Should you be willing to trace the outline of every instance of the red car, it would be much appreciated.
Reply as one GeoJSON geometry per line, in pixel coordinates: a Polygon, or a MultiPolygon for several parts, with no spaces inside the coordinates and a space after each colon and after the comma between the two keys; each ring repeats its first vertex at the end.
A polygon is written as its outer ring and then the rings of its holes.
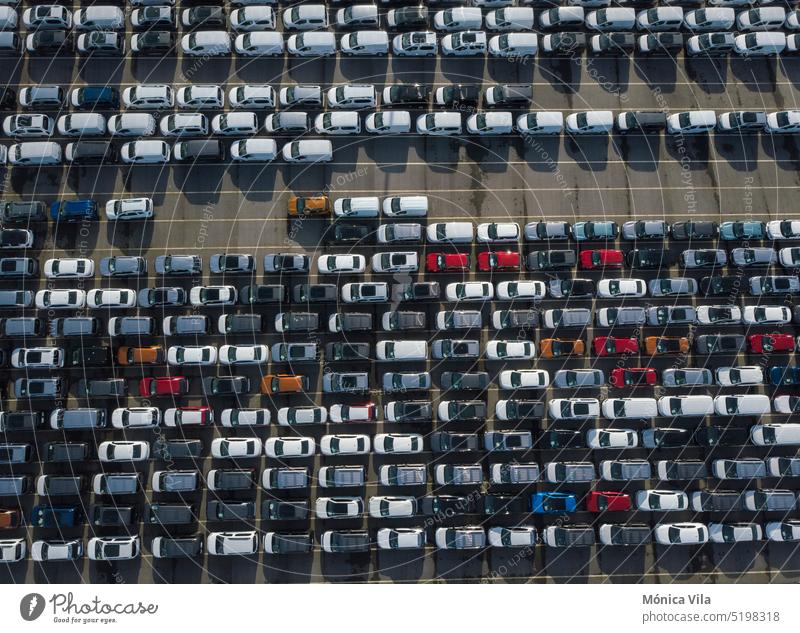
{"type": "Polygon", "coordinates": [[[428,272],[450,272],[469,271],[470,267],[469,254],[453,253],[431,253],[427,255],[426,263],[428,272]]]}
{"type": "Polygon", "coordinates": [[[655,385],[657,381],[657,374],[655,370],[650,368],[616,368],[611,371],[610,380],[611,385],[620,388],[628,386],[655,385]]]}
{"type": "Polygon", "coordinates": [[[608,267],[613,268],[621,267],[623,263],[623,255],[622,251],[614,249],[599,249],[597,250],[585,250],[580,253],[580,267],[583,269],[592,269],[608,267]]]}
{"type": "Polygon", "coordinates": [[[586,507],[589,512],[618,511],[629,511],[631,508],[631,503],[630,496],[625,493],[613,491],[591,491],[588,496],[586,503],[586,507]]]}
{"type": "Polygon", "coordinates": [[[639,352],[639,343],[637,338],[618,338],[610,336],[595,337],[593,344],[596,356],[605,356],[630,353],[628,354],[634,354],[639,352]]]}
{"type": "Polygon", "coordinates": [[[754,353],[775,352],[793,352],[795,348],[795,344],[794,337],[789,334],[782,334],[775,333],[771,334],[757,334],[748,336],[748,342],[750,347],[750,351],[754,353]]]}
{"type": "Polygon", "coordinates": [[[189,383],[188,379],[178,376],[173,377],[167,376],[165,377],[152,377],[140,379],[139,388],[140,396],[146,397],[149,396],[157,396],[182,395],[188,393],[189,387],[189,383]]]}
{"type": "Polygon", "coordinates": [[[519,270],[520,266],[520,260],[519,253],[512,251],[503,251],[499,252],[482,252],[478,254],[478,271],[487,272],[497,270],[519,270]]]}

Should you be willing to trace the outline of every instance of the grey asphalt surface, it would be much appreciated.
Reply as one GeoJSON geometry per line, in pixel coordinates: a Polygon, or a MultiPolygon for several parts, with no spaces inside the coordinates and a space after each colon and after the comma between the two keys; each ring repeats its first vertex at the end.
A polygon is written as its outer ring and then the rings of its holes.
{"type": "MultiPolygon", "coordinates": [[[[286,221],[286,201],[291,194],[328,192],[332,196],[427,193],[432,200],[428,222],[445,219],[529,221],[598,219],[781,218],[796,213],[799,144],[795,137],[711,135],[677,141],[662,135],[542,139],[529,144],[517,139],[334,138],[335,162],[325,166],[216,166],[137,168],[110,166],[7,171],[2,185],[5,199],[93,197],[102,203],[115,196],[151,196],[157,205],[155,221],[114,226],[102,220],[87,237],[68,227],[37,226],[39,259],[78,255],[98,259],[111,254],[139,254],[147,259],[151,276],[137,281],[96,279],[85,286],[142,287],[155,284],[153,258],[166,253],[203,253],[205,269],[212,253],[241,252],[256,254],[261,278],[261,255],[280,250],[316,254],[351,250],[322,244],[328,220],[305,220],[299,227],[286,221]]],[[[0,67],[0,79],[14,85],[104,83],[122,87],[135,82],[269,84],[368,82],[420,81],[436,86],[453,82],[534,83],[534,109],[586,109],[784,109],[798,106],[798,60],[595,59],[581,62],[543,59],[521,63],[493,60],[286,60],[182,59],[102,61],[25,59],[16,69],[11,62],[0,67]]],[[[378,551],[348,556],[323,554],[318,547],[308,556],[266,556],[235,560],[207,557],[193,561],[157,561],[149,553],[149,541],[161,528],[141,527],[145,555],[139,560],[117,564],[37,565],[29,561],[0,569],[1,582],[420,582],[796,582],[800,574],[800,554],[796,545],[775,543],[673,547],[501,550],[465,554],[428,550],[408,554],[378,551]]],[[[371,479],[365,491],[333,490],[337,494],[426,494],[437,489],[433,483],[420,490],[387,489],[376,484],[377,467],[384,463],[454,463],[583,459],[587,452],[536,449],[524,455],[412,456],[298,460],[313,470],[324,464],[364,463],[371,479]]],[[[517,517],[336,521],[309,520],[316,539],[325,529],[417,525],[433,530],[442,525],[548,525],[559,517],[517,517]]],[[[410,425],[401,429],[382,424],[314,427],[300,430],[318,439],[324,433],[409,431],[427,433],[443,425],[410,425]]],[[[302,531],[307,524],[255,522],[254,526],[200,521],[184,533],[242,529],[302,531]]],[[[693,512],[607,515],[604,520],[650,523],[691,519],[693,512]]],[[[567,361],[536,361],[552,372],[563,367],[592,366],[611,371],[617,360],[588,357],[567,361]]],[[[325,404],[363,399],[319,395],[320,366],[294,368],[311,376],[315,398],[325,404]]],[[[252,393],[239,405],[277,407],[305,402],[299,395],[273,402],[252,393]]],[[[703,449],[692,447],[654,452],[650,460],[706,456],[703,449]]],[[[188,368],[192,395],[179,400],[180,405],[202,404],[199,369],[188,368]]],[[[131,379],[164,374],[164,368],[113,368],[115,376],[131,379]]],[[[242,434],[218,428],[185,430],[185,436],[202,438],[207,451],[213,436],[242,434]]],[[[381,405],[390,399],[376,389],[386,368],[370,363],[372,400],[381,405]]],[[[148,500],[177,501],[175,495],[151,493],[148,479],[147,494],[131,500],[141,511],[148,500]]],[[[767,455],[756,448],[720,448],[713,456],[767,455]]],[[[466,369],[469,363],[429,363],[436,385],[441,370],[466,369]]],[[[64,370],[74,384],[80,377],[108,376],[107,370],[64,370]]],[[[425,304],[429,329],[419,337],[442,338],[431,330],[439,305],[425,304]]],[[[779,517],[739,512],[724,519],[765,522],[779,517]]],[[[791,364],[787,355],[777,361],[743,355],[740,364],[791,364]]],[[[291,432],[274,424],[254,433],[261,439],[291,432]]],[[[204,518],[205,503],[214,494],[205,490],[191,498],[204,518]]],[[[212,277],[206,272],[204,280],[243,286],[251,279],[212,277]]],[[[742,489],[745,482],[708,480],[707,486],[742,489]]],[[[764,480],[761,485],[800,488],[795,480],[764,480]]],[[[145,475],[170,465],[155,460],[138,468],[145,475]]],[[[268,495],[259,489],[236,496],[261,503],[268,495]]],[[[601,484],[564,486],[581,494],[593,488],[620,489],[601,484]]],[[[263,458],[240,464],[260,473],[270,460],[263,458]]],[[[29,538],[57,538],[55,531],[27,530],[29,538]]],[[[580,511],[566,520],[571,523],[592,522],[592,515],[580,511]]],[[[101,465],[94,461],[77,467],[78,473],[97,473],[101,465]]],[[[494,375],[504,367],[481,359],[477,365],[494,375]]],[[[61,436],[46,430],[35,438],[40,446],[61,436]]],[[[198,465],[203,471],[224,465],[206,456],[198,465]]],[[[250,376],[257,392],[258,371],[238,368],[233,373],[250,376]]],[[[665,356],[651,362],[660,371],[677,360],[665,356]]],[[[500,394],[494,385],[487,393],[490,412],[500,394]]],[[[579,335],[588,341],[605,330],[592,327],[579,335]]],[[[624,457],[648,457],[646,449],[625,450],[624,457]]],[[[712,357],[710,367],[732,364],[732,358],[712,357]]],[[[216,411],[238,404],[231,398],[214,403],[216,411]]],[[[587,458],[597,463],[615,455],[596,452],[587,458]]],[[[271,327],[259,342],[281,340],[271,327]]],[[[514,428],[514,423],[489,422],[484,428],[514,428]]],[[[151,432],[139,432],[128,439],[159,439],[151,432]]],[[[527,423],[519,427],[536,431],[550,423],[527,423]]],[[[181,429],[162,429],[164,437],[180,437],[181,429]]],[[[708,358],[692,356],[687,364],[700,367],[708,358]]],[[[31,494],[22,503],[27,513],[37,501],[31,494]]],[[[316,499],[317,485],[309,493],[286,497],[316,499]]],[[[486,328],[479,334],[483,344],[496,333],[486,328]]],[[[122,437],[118,432],[102,432],[98,440],[122,437]]],[[[189,287],[190,281],[176,278],[165,283],[189,287]]],[[[730,424],[748,427],[753,420],[735,419],[730,424]]],[[[318,310],[326,316],[337,309],[327,304],[318,310]]],[[[435,276],[444,285],[460,276],[435,276]]],[[[30,408],[50,409],[52,404],[33,402],[30,408]]],[[[702,515],[697,521],[721,520],[722,516],[702,515]]],[[[373,246],[357,246],[357,252],[374,253],[373,246]]],[[[23,470],[36,475],[40,467],[34,463],[23,470]]],[[[379,321],[385,306],[370,309],[379,321]]],[[[29,408],[10,399],[7,408],[29,408]]],[[[224,337],[212,336],[207,340],[221,346],[224,337]]],[[[379,337],[359,335],[354,340],[374,341],[379,337]]],[[[158,338],[165,347],[181,340],[158,338]]],[[[43,464],[40,472],[54,472],[53,464],[43,464]]],[[[541,308],[564,306],[550,299],[541,308]]],[[[476,338],[478,333],[455,333],[457,337],[476,338]]],[[[484,426],[448,426],[481,431],[484,426]]],[[[337,339],[322,332],[320,343],[337,339]]],[[[641,422],[616,425],[642,429],[641,422]]],[[[129,406],[140,404],[141,398],[131,396],[129,406]]],[[[572,395],[549,390],[548,397],[572,395]]],[[[26,287],[44,287],[43,278],[26,287]]],[[[484,324],[493,308],[484,306],[484,324]]],[[[69,440],[92,440],[78,433],[69,440]]],[[[173,407],[168,398],[154,404],[173,407]]],[[[421,369],[417,364],[390,369],[421,369]]],[[[516,277],[495,274],[494,281],[516,277]]],[[[598,280],[600,273],[579,273],[598,280]]],[[[67,406],[79,406],[73,394],[67,406]]],[[[646,327],[644,336],[661,331],[646,327]]],[[[4,379],[18,377],[3,369],[4,379]]],[[[267,323],[276,310],[266,309],[267,323]]],[[[627,491],[644,487],[635,481],[627,491]]],[[[592,302],[572,301],[579,308],[592,302]]],[[[555,488],[541,483],[535,490],[555,488]]],[[[453,488],[435,492],[458,494],[453,488]]],[[[126,470],[113,464],[107,471],[126,470]]]]}

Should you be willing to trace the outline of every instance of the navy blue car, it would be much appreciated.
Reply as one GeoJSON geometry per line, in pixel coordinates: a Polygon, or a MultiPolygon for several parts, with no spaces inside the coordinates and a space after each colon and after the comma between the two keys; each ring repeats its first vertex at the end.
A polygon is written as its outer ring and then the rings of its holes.
{"type": "Polygon", "coordinates": [[[800,367],[784,366],[774,366],[769,368],[768,373],[771,384],[778,386],[796,385],[800,384],[800,367]]]}
{"type": "Polygon", "coordinates": [[[50,528],[67,528],[79,525],[83,522],[83,515],[79,506],[60,506],[38,505],[32,508],[31,517],[31,524],[37,527],[50,528]]]}
{"type": "Polygon", "coordinates": [[[51,217],[54,222],[80,222],[84,220],[89,220],[96,221],[99,219],[97,202],[93,200],[86,199],[84,200],[78,200],[58,201],[51,203],[50,212],[51,217]]]}

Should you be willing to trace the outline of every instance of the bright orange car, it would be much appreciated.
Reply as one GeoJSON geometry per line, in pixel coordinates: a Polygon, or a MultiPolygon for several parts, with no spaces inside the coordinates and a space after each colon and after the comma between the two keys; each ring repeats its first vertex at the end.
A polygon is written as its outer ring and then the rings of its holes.
{"type": "Polygon", "coordinates": [[[318,196],[292,196],[288,202],[288,215],[294,217],[298,216],[321,215],[330,215],[331,211],[330,199],[324,195],[318,196]]]}
{"type": "Polygon", "coordinates": [[[309,384],[308,377],[304,375],[280,374],[268,374],[263,376],[260,385],[261,393],[265,395],[276,395],[288,393],[300,393],[307,390],[309,384]]]}
{"type": "Polygon", "coordinates": [[[648,354],[655,355],[678,353],[687,353],[690,348],[690,344],[688,338],[684,337],[666,337],[652,336],[645,338],[645,347],[648,354]]]}
{"type": "Polygon", "coordinates": [[[163,347],[159,346],[139,347],[132,347],[124,346],[119,348],[117,355],[117,364],[122,365],[153,364],[159,364],[165,362],[165,355],[163,347]]]}
{"type": "Polygon", "coordinates": [[[0,509],[0,529],[10,529],[18,527],[21,522],[21,512],[17,509],[0,509]]]}
{"type": "Polygon", "coordinates": [[[585,353],[585,343],[580,339],[561,339],[548,338],[540,340],[540,355],[544,358],[554,358],[572,355],[581,355],[585,353]]]}

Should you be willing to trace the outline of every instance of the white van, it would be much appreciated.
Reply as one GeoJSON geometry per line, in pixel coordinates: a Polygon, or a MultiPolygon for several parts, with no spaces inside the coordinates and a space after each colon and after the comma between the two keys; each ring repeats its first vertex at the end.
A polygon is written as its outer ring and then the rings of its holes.
{"type": "Polygon", "coordinates": [[[18,15],[16,10],[9,6],[0,6],[0,29],[5,30],[11,30],[15,29],[18,23],[18,15]]]}
{"type": "Polygon", "coordinates": [[[567,27],[583,27],[585,19],[585,12],[583,7],[577,6],[569,6],[565,7],[557,7],[544,11],[539,14],[539,26],[546,29],[555,28],[564,31],[571,30],[567,27]]]}
{"type": "Polygon", "coordinates": [[[601,407],[603,416],[608,419],[641,418],[652,418],[658,416],[658,407],[655,398],[610,398],[603,401],[601,407]]]}
{"type": "Polygon", "coordinates": [[[774,31],[782,28],[786,20],[786,12],[784,8],[780,7],[759,7],[740,12],[737,16],[736,23],[738,30],[743,31],[774,31]]]}
{"type": "Polygon", "coordinates": [[[423,195],[405,195],[403,196],[393,196],[385,198],[382,203],[382,210],[384,215],[390,217],[423,217],[427,215],[429,206],[428,201],[428,197],[423,195]]]}
{"type": "Polygon", "coordinates": [[[636,21],[636,13],[635,9],[626,7],[611,7],[592,11],[586,16],[585,21],[587,28],[597,31],[628,31],[633,29],[636,21]]]}
{"type": "Polygon", "coordinates": [[[18,166],[38,166],[57,165],[61,163],[62,159],[62,150],[58,143],[47,141],[34,141],[12,144],[8,150],[8,161],[11,165],[18,166]]]}
{"type": "Polygon", "coordinates": [[[498,57],[511,57],[515,56],[522,57],[535,55],[538,50],[538,35],[534,33],[508,33],[494,36],[489,40],[488,47],[489,54],[498,57]]]}
{"type": "Polygon", "coordinates": [[[731,416],[742,415],[756,416],[770,413],[771,409],[771,404],[768,396],[761,394],[743,394],[739,395],[723,395],[714,397],[714,408],[717,415],[727,415],[731,416]]]}
{"type": "Polygon", "coordinates": [[[133,137],[150,136],[154,134],[156,129],[156,121],[154,116],[149,113],[133,113],[124,113],[111,116],[108,121],[107,132],[113,136],[129,136],[133,137]]]}
{"type": "Polygon", "coordinates": [[[743,56],[766,56],[777,55],[783,52],[787,45],[786,35],[781,32],[756,32],[738,35],[734,39],[734,52],[743,56]]]}
{"type": "Polygon", "coordinates": [[[273,160],[277,154],[277,144],[274,139],[258,138],[251,138],[235,141],[231,144],[230,153],[232,160],[240,162],[265,162],[273,160]]]}
{"type": "Polygon", "coordinates": [[[796,445],[800,444],[800,423],[769,423],[765,424],[754,425],[750,429],[750,436],[752,443],[759,446],[782,445],[796,445]]]}
{"type": "Polygon", "coordinates": [[[356,56],[383,56],[388,54],[389,44],[389,39],[387,31],[377,30],[362,30],[340,36],[340,50],[343,55],[356,56]]]}
{"type": "Polygon", "coordinates": [[[330,32],[316,31],[312,31],[291,35],[288,39],[286,43],[287,52],[291,55],[307,57],[317,57],[334,55],[336,52],[336,41],[334,33],[330,32]]]}
{"type": "Polygon", "coordinates": [[[372,217],[378,217],[380,209],[380,202],[378,196],[362,196],[358,197],[337,198],[334,202],[333,208],[335,216],[340,217],[357,217],[361,218],[372,217]]]}
{"type": "Polygon", "coordinates": [[[234,49],[237,54],[245,56],[278,56],[284,54],[284,41],[281,33],[272,31],[257,31],[237,35],[234,40],[234,49]]]}
{"type": "Polygon", "coordinates": [[[66,136],[94,136],[106,134],[106,121],[103,115],[96,113],[73,113],[60,116],[57,121],[57,129],[60,134],[66,136]]]}
{"type": "Polygon", "coordinates": [[[523,135],[558,134],[562,132],[564,125],[564,117],[562,112],[550,111],[538,111],[520,115],[516,120],[516,128],[519,133],[523,135]]]}
{"type": "Polygon", "coordinates": [[[427,360],[428,356],[427,341],[394,340],[396,341],[379,341],[376,346],[376,358],[380,361],[394,361],[399,362],[423,360],[427,360]]]}
{"type": "Polygon", "coordinates": [[[717,121],[716,114],[713,110],[696,110],[682,112],[670,115],[667,119],[667,132],[674,134],[685,134],[708,133],[715,129],[717,121]]]}
{"type": "Polygon", "coordinates": [[[330,162],[333,157],[333,147],[331,141],[325,140],[299,140],[290,142],[284,145],[282,151],[282,156],[285,161],[290,162],[330,162]]]}
{"type": "Polygon", "coordinates": [[[705,395],[682,395],[680,396],[673,396],[661,397],[658,401],[658,409],[660,415],[668,417],[700,417],[714,414],[714,402],[711,396],[705,395]]]}

